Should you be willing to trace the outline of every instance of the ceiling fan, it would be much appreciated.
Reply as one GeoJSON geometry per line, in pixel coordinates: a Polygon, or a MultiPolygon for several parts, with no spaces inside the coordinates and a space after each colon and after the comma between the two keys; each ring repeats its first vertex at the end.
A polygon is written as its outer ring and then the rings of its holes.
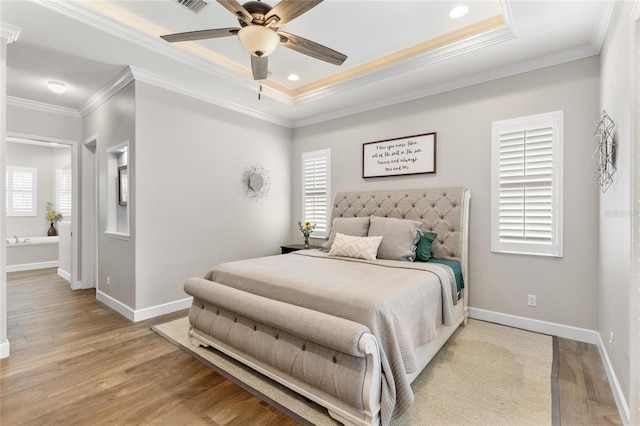
{"type": "Polygon", "coordinates": [[[249,1],[241,5],[235,0],[216,0],[224,7],[236,16],[240,24],[240,28],[236,27],[202,30],[164,35],[160,37],[169,42],[189,41],[232,36],[237,35],[244,48],[251,54],[251,66],[254,80],[262,80],[267,78],[268,70],[268,57],[276,48],[279,44],[298,52],[340,66],[348,56],[312,41],[280,30],[279,27],[291,21],[322,2],[324,0],[282,0],[273,7],[261,1],[249,1]]]}

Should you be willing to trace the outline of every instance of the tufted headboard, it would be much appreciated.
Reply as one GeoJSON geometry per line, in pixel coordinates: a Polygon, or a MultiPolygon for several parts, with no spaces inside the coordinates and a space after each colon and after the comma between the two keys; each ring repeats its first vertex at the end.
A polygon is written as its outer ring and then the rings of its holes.
{"type": "Polygon", "coordinates": [[[379,191],[343,192],[335,196],[332,210],[331,219],[342,217],[358,217],[377,216],[416,220],[422,221],[422,231],[431,231],[437,233],[437,237],[432,246],[432,252],[435,257],[444,258],[453,258],[461,262],[463,273],[466,279],[467,273],[468,233],[470,194],[468,190],[462,187],[451,187],[449,188],[435,188],[379,191]]]}

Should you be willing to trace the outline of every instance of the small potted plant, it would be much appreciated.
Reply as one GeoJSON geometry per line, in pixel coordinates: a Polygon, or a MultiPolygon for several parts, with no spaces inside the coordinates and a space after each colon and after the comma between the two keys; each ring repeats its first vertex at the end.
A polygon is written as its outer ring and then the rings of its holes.
{"type": "Polygon", "coordinates": [[[303,235],[304,239],[304,248],[307,249],[309,248],[309,239],[310,235],[316,227],[316,224],[313,224],[309,221],[307,220],[303,223],[299,221],[298,220],[298,225],[300,230],[303,235]]]}
{"type": "Polygon", "coordinates": [[[47,202],[46,207],[46,212],[45,217],[48,222],[50,222],[50,226],[47,235],[50,236],[58,236],[57,231],[54,225],[56,222],[62,219],[62,214],[54,209],[52,202],[47,202]]]}

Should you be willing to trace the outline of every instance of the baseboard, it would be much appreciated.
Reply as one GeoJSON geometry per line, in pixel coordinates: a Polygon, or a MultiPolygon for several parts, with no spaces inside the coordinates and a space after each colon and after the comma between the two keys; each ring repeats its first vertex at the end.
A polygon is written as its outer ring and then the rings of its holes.
{"type": "Polygon", "coordinates": [[[135,315],[135,311],[129,306],[98,290],[96,290],[96,299],[103,303],[126,318],[133,322],[135,315]]]}
{"type": "Polygon", "coordinates": [[[33,270],[41,269],[59,267],[59,261],[48,261],[46,262],[38,262],[25,264],[9,265],[6,266],[6,272],[15,272],[33,270]]]}
{"type": "Polygon", "coordinates": [[[188,309],[191,305],[193,300],[192,296],[184,299],[179,300],[138,310],[134,311],[134,322],[145,320],[151,318],[185,309],[188,309]]]}
{"type": "Polygon", "coordinates": [[[624,395],[616,376],[605,346],[600,334],[598,332],[598,341],[597,345],[609,382],[618,410],[624,425],[630,425],[630,412],[628,404],[624,397],[624,395]]]}
{"type": "Polygon", "coordinates": [[[71,274],[66,271],[65,271],[59,267],[58,266],[57,272],[58,276],[64,279],[69,282],[71,282],[71,274]]]}
{"type": "Polygon", "coordinates": [[[0,343],[0,359],[9,357],[10,353],[10,345],[9,341],[5,339],[5,341],[0,343]]]}
{"type": "Polygon", "coordinates": [[[170,313],[189,308],[191,306],[193,298],[191,297],[154,306],[137,310],[133,309],[127,305],[98,290],[96,292],[96,298],[100,301],[126,318],[133,322],[137,322],[170,313]]]}
{"type": "Polygon", "coordinates": [[[561,324],[538,320],[475,308],[469,307],[469,312],[470,318],[496,323],[526,330],[570,339],[597,345],[599,334],[595,331],[561,324]]]}
{"type": "Polygon", "coordinates": [[[486,321],[531,331],[579,341],[596,345],[598,349],[621,419],[625,425],[629,425],[630,421],[630,415],[629,408],[624,396],[605,348],[606,348],[600,334],[596,331],[522,317],[469,307],[469,314],[470,318],[486,321]]]}

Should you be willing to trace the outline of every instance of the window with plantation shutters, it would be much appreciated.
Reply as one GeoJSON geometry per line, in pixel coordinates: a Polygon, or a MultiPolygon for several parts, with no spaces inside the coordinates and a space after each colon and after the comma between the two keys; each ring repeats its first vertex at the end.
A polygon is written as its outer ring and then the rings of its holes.
{"type": "Polygon", "coordinates": [[[303,214],[302,221],[307,220],[317,225],[312,234],[313,237],[324,237],[328,236],[329,221],[330,213],[330,149],[302,153],[302,212],[303,214]]]}
{"type": "Polygon", "coordinates": [[[28,167],[7,166],[6,171],[6,216],[37,216],[37,169],[28,167]]]}
{"type": "Polygon", "coordinates": [[[550,113],[496,122],[492,123],[492,251],[497,252],[552,256],[562,257],[562,162],[563,140],[563,111],[550,113]]]}
{"type": "Polygon", "coordinates": [[[63,216],[68,218],[71,214],[72,194],[72,178],[70,169],[58,169],[56,172],[56,205],[57,209],[63,216]]]}

